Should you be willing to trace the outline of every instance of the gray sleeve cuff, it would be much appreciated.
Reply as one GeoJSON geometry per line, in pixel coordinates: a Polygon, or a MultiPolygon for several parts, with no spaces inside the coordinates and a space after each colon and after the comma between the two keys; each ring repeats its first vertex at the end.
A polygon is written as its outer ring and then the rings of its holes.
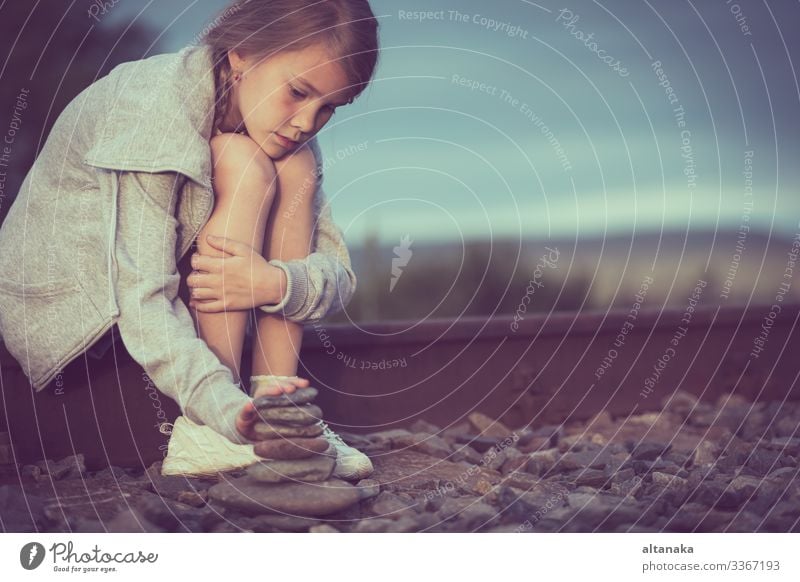
{"type": "Polygon", "coordinates": [[[285,262],[278,259],[273,259],[268,262],[272,265],[280,268],[286,273],[287,286],[286,293],[279,303],[275,304],[266,304],[258,307],[265,313],[279,313],[285,316],[291,316],[299,312],[303,307],[307,301],[309,286],[309,280],[308,271],[303,260],[294,260],[285,262]]]}
{"type": "Polygon", "coordinates": [[[187,417],[198,424],[205,424],[235,444],[253,444],[254,442],[241,435],[236,428],[236,419],[243,406],[253,399],[235,386],[226,381],[219,384],[216,390],[209,389],[202,392],[193,398],[191,404],[184,413],[187,417]]]}

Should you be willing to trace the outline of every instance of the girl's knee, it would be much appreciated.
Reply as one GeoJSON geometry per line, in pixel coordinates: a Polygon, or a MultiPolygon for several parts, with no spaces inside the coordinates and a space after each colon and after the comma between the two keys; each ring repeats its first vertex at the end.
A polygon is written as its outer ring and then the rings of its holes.
{"type": "Polygon", "coordinates": [[[251,182],[267,186],[268,191],[274,191],[276,182],[277,171],[273,161],[260,147],[257,143],[247,136],[234,133],[223,133],[212,138],[210,142],[215,186],[226,183],[238,186],[245,186],[251,182]]]}

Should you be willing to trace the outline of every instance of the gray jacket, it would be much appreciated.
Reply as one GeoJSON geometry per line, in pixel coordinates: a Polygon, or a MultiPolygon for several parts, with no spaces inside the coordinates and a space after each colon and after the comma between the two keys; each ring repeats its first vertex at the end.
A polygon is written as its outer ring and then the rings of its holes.
{"type": "MultiPolygon", "coordinates": [[[[196,422],[210,426],[234,442],[246,442],[233,427],[236,413],[249,398],[233,381],[232,374],[197,335],[188,309],[177,296],[180,280],[176,264],[186,254],[213,209],[210,145],[215,93],[210,49],[202,45],[119,65],[81,92],[61,113],[26,178],[0,230],[0,336],[37,391],[42,389],[70,362],[93,346],[116,323],[125,346],[161,391],[177,401],[184,414],[196,422]]],[[[264,312],[277,313],[296,323],[311,323],[342,309],[351,300],[357,282],[340,229],[335,225],[321,186],[315,194],[316,221],[312,252],[307,258],[284,262],[276,259],[268,261],[287,272],[287,293],[279,304],[259,306],[264,312]]],[[[320,184],[322,162],[316,138],[310,144],[317,157],[320,184]]]]}

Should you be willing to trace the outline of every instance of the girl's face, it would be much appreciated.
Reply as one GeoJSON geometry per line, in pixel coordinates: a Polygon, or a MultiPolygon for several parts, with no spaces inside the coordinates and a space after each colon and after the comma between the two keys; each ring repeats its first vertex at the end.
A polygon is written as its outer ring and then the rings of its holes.
{"type": "Polygon", "coordinates": [[[258,63],[231,50],[228,54],[232,72],[238,71],[243,74],[232,90],[231,107],[227,118],[234,128],[244,127],[250,137],[274,160],[294,150],[313,137],[330,119],[337,107],[347,104],[350,92],[348,80],[341,66],[331,60],[323,45],[290,52],[284,51],[258,63]]]}

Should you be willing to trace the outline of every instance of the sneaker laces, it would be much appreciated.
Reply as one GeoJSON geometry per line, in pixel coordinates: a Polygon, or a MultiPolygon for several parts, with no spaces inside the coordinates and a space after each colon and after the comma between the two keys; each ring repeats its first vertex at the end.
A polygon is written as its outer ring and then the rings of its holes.
{"type": "Polygon", "coordinates": [[[330,441],[333,441],[335,445],[347,446],[340,436],[331,429],[328,424],[320,420],[318,424],[323,428],[323,437],[330,441]]]}

